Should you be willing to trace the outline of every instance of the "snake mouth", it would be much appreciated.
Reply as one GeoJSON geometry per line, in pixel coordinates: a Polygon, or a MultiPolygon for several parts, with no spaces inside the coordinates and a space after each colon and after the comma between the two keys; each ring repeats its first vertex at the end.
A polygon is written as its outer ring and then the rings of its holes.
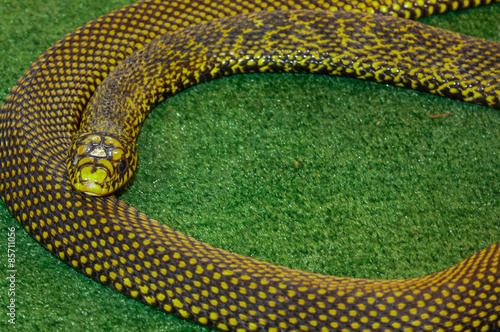
{"type": "Polygon", "coordinates": [[[94,196],[104,196],[105,192],[102,187],[101,187],[97,184],[88,181],[84,183],[79,183],[74,185],[75,189],[87,195],[94,196]]]}
{"type": "Polygon", "coordinates": [[[105,188],[107,188],[106,182],[109,178],[109,172],[104,168],[96,167],[92,165],[84,165],[79,168],[76,174],[76,181],[72,182],[75,189],[88,195],[95,196],[103,196],[108,194],[111,192],[105,188]]]}

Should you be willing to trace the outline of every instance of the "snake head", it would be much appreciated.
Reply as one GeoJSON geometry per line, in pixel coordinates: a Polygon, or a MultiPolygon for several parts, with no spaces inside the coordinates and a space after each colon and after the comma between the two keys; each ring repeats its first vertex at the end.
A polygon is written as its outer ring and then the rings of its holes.
{"type": "Polygon", "coordinates": [[[77,137],[70,148],[67,161],[67,167],[69,175],[69,179],[75,189],[88,195],[97,196],[103,196],[111,194],[127,182],[132,175],[137,163],[136,151],[131,151],[124,146],[118,139],[110,136],[99,134],[85,134],[77,137]]]}

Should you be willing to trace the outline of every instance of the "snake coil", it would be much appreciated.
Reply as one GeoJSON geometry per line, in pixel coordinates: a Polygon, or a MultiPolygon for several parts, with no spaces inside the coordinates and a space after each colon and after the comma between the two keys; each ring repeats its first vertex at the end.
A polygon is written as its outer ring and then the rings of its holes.
{"type": "MultiPolygon", "coordinates": [[[[422,7],[408,8],[396,2],[388,7],[371,1],[348,4],[332,1],[208,1],[186,2],[142,1],[115,11],[83,26],[59,41],[38,59],[12,89],[0,113],[1,196],[14,216],[39,243],[69,265],[96,280],[140,301],[194,322],[219,329],[240,331],[419,330],[492,330],[500,327],[500,243],[496,243],[449,269],[429,276],[404,280],[367,280],[318,275],[277,266],[226,252],[195,240],[158,223],[112,196],[90,197],[72,188],[66,171],[67,154],[76,132],[83,135],[86,146],[95,142],[106,145],[125,139],[125,145],[134,143],[147,112],[159,101],[194,84],[236,73],[284,71],[347,75],[407,87],[500,109],[500,48],[498,44],[456,34],[395,18],[360,13],[387,12],[410,18],[467,7],[469,2],[425,3],[422,7]],[[111,129],[111,140],[94,134],[110,129],[109,122],[121,123],[120,129],[111,129]],[[263,9],[270,12],[250,14],[263,9]],[[365,51],[379,48],[375,53],[365,51]]],[[[135,164],[135,151],[131,148],[130,159],[116,158],[122,162],[118,173],[125,174],[124,159],[128,167],[135,164]]]]}

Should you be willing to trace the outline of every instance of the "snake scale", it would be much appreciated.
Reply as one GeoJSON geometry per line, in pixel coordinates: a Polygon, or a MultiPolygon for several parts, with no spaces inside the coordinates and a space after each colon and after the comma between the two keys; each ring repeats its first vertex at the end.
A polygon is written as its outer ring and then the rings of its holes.
{"type": "Polygon", "coordinates": [[[235,73],[281,71],[347,75],[413,88],[500,109],[500,52],[498,44],[450,33],[407,21],[368,14],[351,13],[337,9],[395,13],[403,17],[414,18],[470,6],[470,2],[424,3],[420,9],[395,3],[388,7],[377,2],[273,1],[211,1],[142,1],[115,11],[83,26],[59,41],[38,59],[12,89],[0,112],[0,151],[1,159],[0,190],[3,200],[20,223],[40,244],[69,265],[94,279],[144,303],[186,319],[221,330],[312,331],[347,330],[456,330],[494,330],[500,328],[500,243],[496,243],[449,269],[429,276],[404,280],[373,280],[332,277],[297,271],[229,253],[197,241],[158,223],[112,196],[90,197],[74,190],[68,180],[66,160],[74,136],[82,123],[83,134],[102,123],[93,121],[120,116],[101,109],[102,103],[129,104],[144,111],[139,119],[125,116],[120,122],[130,129],[122,137],[135,139],[138,134],[136,122],[141,122],[152,106],[171,95],[194,84],[235,73]],[[416,64],[388,53],[389,44],[401,55],[411,44],[409,54],[421,53],[422,67],[413,71],[416,64]],[[363,58],[364,45],[374,49],[395,68],[389,70],[369,57],[363,58]],[[146,69],[151,59],[162,66],[154,68],[161,75],[151,80],[146,69]],[[435,47],[418,47],[418,34],[435,41],[435,47]],[[437,62],[444,71],[438,73],[424,67],[437,62]],[[402,34],[386,39],[382,34],[384,29],[402,34]],[[286,9],[278,12],[251,14],[261,9],[286,9]],[[455,66],[444,65],[439,61],[448,57],[455,66]],[[129,83],[120,76],[113,78],[122,70],[129,83]],[[362,33],[361,39],[352,40],[351,36],[362,33]],[[150,43],[158,34],[166,37],[150,43]],[[138,92],[137,86],[144,86],[146,93],[138,92]],[[108,97],[119,90],[116,100],[108,97]],[[371,32],[374,44],[367,37],[371,32]],[[320,13],[308,10],[323,9],[320,13]]]}

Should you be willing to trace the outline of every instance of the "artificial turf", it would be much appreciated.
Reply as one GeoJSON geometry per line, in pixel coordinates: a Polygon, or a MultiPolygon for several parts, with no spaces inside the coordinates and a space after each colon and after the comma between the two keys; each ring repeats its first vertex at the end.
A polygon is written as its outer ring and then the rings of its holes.
{"type": "MultiPolygon", "coordinates": [[[[500,239],[499,176],[500,119],[498,111],[402,89],[349,79],[307,75],[247,75],[223,79],[192,88],[166,101],[150,115],[139,140],[140,160],[139,170],[133,185],[121,198],[161,222],[203,241],[230,251],[294,268],[332,275],[374,278],[408,278],[436,272],[456,263],[500,239]],[[433,119],[429,115],[447,113],[452,115],[433,119]]],[[[201,331],[205,329],[149,308],[99,285],[60,262],[30,238],[9,213],[4,204],[0,204],[0,307],[5,308],[9,300],[7,274],[7,234],[10,227],[16,227],[16,331],[201,331]]],[[[9,91],[31,62],[54,42],[84,23],[123,5],[128,1],[10,1],[0,0],[0,103],[4,101],[9,91]]],[[[423,20],[429,24],[500,42],[500,9],[498,5],[423,20]]],[[[0,331],[13,328],[3,313],[0,317],[0,331]]]]}

